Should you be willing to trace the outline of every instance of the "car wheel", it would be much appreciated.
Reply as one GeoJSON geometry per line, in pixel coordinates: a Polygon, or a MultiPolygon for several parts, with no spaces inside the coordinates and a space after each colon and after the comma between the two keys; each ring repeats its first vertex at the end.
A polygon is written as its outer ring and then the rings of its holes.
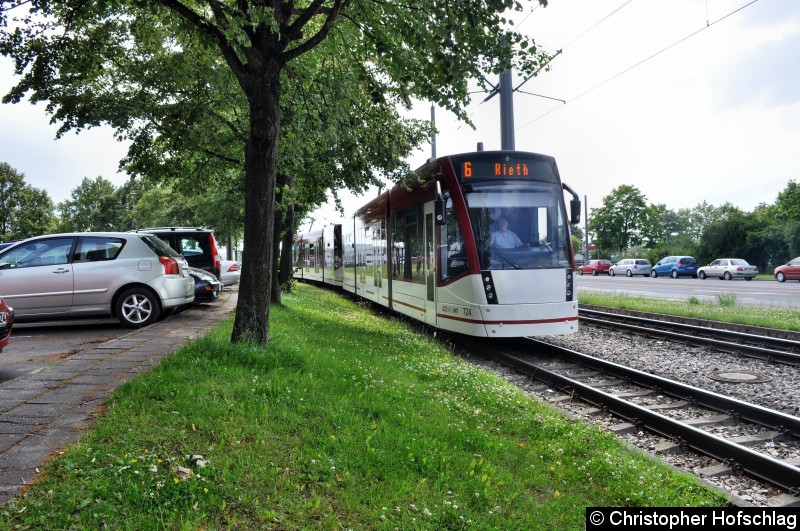
{"type": "Polygon", "coordinates": [[[671,274],[671,275],[673,279],[677,279],[678,277],[679,276],[677,271],[675,270],[673,270],[671,274]]]}
{"type": "Polygon", "coordinates": [[[579,269],[578,272],[579,275],[583,275],[583,270],[581,269],[579,269]]]}
{"type": "Polygon", "coordinates": [[[633,275],[633,274],[631,270],[627,270],[626,274],[628,277],[632,277],[633,275]]]}
{"type": "Polygon", "coordinates": [[[657,272],[655,270],[651,270],[650,275],[653,278],[657,278],[658,276],[657,272]]]}
{"type": "Polygon", "coordinates": [[[776,276],[776,280],[779,282],[783,283],[786,280],[785,275],[783,272],[779,272],[776,276]]]}
{"type": "Polygon", "coordinates": [[[724,275],[724,279],[727,280],[731,280],[732,278],[731,273],[726,271],[724,275]]]}
{"type": "Polygon", "coordinates": [[[594,269],[592,269],[592,276],[597,276],[597,271],[594,269]]]}
{"type": "Polygon", "coordinates": [[[747,281],[751,281],[753,277],[746,277],[745,280],[747,281]]]}
{"type": "Polygon", "coordinates": [[[608,273],[609,273],[609,275],[613,277],[614,275],[615,277],[615,271],[612,269],[610,269],[608,273]]]}
{"type": "Polygon", "coordinates": [[[703,280],[707,279],[706,278],[706,273],[704,271],[700,271],[698,274],[699,278],[703,280]]]}
{"type": "Polygon", "coordinates": [[[116,308],[117,312],[117,317],[123,326],[131,328],[140,328],[148,325],[156,321],[161,313],[160,308],[160,303],[157,296],[152,292],[143,288],[132,288],[123,293],[118,299],[116,308]]]}

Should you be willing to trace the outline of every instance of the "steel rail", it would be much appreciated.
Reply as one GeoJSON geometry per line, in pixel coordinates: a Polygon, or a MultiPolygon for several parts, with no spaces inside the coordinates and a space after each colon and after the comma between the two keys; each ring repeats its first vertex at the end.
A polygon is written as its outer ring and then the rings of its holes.
{"type": "Polygon", "coordinates": [[[792,365],[800,365],[800,354],[796,353],[800,348],[800,343],[795,341],[704,327],[692,325],[596,311],[592,310],[579,310],[579,321],[600,326],[622,328],[640,334],[648,334],[660,336],[684,343],[691,341],[701,345],[712,346],[720,350],[761,358],[792,365]],[[697,333],[727,336],[735,340],[727,341],[696,335],[697,333]],[[766,344],[780,345],[785,350],[778,350],[751,344],[755,342],[766,344]],[[681,331],[664,330],[664,328],[676,329],[681,331]],[[656,325],[657,328],[650,327],[645,325],[656,325]],[[796,352],[788,352],[789,348],[796,352]],[[590,313],[596,317],[589,317],[590,313]]]}
{"type": "MultiPolygon", "coordinates": [[[[727,463],[733,462],[750,475],[794,493],[800,492],[800,468],[716,436],[682,422],[608,394],[598,389],[541,367],[514,354],[498,352],[498,356],[507,364],[535,378],[549,383],[578,396],[583,400],[608,409],[618,415],[667,437],[677,438],[683,443],[701,452],[727,463]]],[[[611,375],[621,377],[648,388],[658,389],[668,394],[689,399],[714,410],[737,416],[784,433],[800,434],[800,418],[795,417],[737,400],[720,396],[698,388],[669,380],[529,338],[528,341],[563,358],[611,375]]]]}

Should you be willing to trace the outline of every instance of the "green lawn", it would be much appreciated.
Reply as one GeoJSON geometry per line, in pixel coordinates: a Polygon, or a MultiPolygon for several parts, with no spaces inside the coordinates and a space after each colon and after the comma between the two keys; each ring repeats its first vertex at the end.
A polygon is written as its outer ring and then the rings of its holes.
{"type": "Polygon", "coordinates": [[[273,311],[269,349],[230,344],[231,321],[185,348],[118,391],[94,428],[42,470],[42,479],[2,510],[3,528],[216,529],[220,528],[333,529],[583,529],[585,506],[729,506],[724,496],[640,453],[627,448],[611,434],[567,418],[500,379],[456,357],[445,348],[397,320],[381,318],[335,293],[301,285],[273,311]]]}
{"type": "Polygon", "coordinates": [[[613,307],[645,312],[659,313],[700,319],[704,319],[795,331],[800,331],[800,308],[780,307],[765,307],[740,304],[734,293],[717,294],[714,301],[702,301],[693,297],[685,301],[659,299],[581,290],[578,296],[580,304],[613,307]]]}

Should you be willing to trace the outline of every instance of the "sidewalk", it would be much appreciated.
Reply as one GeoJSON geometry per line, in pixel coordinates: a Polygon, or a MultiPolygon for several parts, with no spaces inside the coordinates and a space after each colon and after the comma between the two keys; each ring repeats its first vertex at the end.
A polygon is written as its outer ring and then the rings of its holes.
{"type": "Polygon", "coordinates": [[[0,384],[0,504],[8,502],[26,485],[35,480],[41,467],[49,458],[76,440],[81,432],[91,426],[95,417],[100,413],[107,398],[119,387],[139,374],[147,371],[165,357],[175,352],[188,342],[203,335],[221,321],[233,314],[238,298],[238,287],[234,286],[232,290],[225,290],[216,302],[197,306],[145,328],[138,329],[101,344],[91,346],[40,370],[0,384]]]}

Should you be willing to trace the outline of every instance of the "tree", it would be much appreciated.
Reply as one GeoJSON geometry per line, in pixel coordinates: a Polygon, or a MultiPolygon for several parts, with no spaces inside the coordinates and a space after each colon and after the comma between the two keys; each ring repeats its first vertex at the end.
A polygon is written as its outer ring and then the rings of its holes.
{"type": "Polygon", "coordinates": [[[779,193],[775,203],[773,212],[776,221],[795,222],[800,222],[800,187],[796,181],[792,180],[787,185],[785,189],[779,193]]]}
{"type": "Polygon", "coordinates": [[[663,204],[651,204],[645,209],[644,223],[641,229],[642,238],[646,247],[651,249],[664,248],[669,249],[674,246],[678,236],[682,230],[682,224],[680,219],[674,211],[670,210],[663,204]]]}
{"type": "Polygon", "coordinates": [[[603,206],[592,210],[592,216],[588,226],[596,235],[596,244],[602,248],[622,252],[630,246],[642,244],[642,232],[647,220],[647,209],[646,198],[636,187],[629,185],[622,185],[603,198],[603,206]]]}
{"type": "Polygon", "coordinates": [[[21,195],[21,207],[16,217],[16,238],[21,239],[51,233],[55,231],[57,221],[54,214],[54,205],[52,200],[46,190],[28,186],[23,191],[21,195]]]}
{"type": "Polygon", "coordinates": [[[71,200],[65,200],[57,206],[60,214],[59,230],[63,232],[109,231],[121,231],[130,228],[124,225],[125,213],[120,204],[116,187],[109,181],[100,176],[93,180],[86,178],[71,193],[71,200]]]}
{"type": "MultiPolygon", "coordinates": [[[[134,84],[125,87],[116,78],[120,70],[133,71],[143,64],[159,43],[179,61],[185,46],[194,41],[208,51],[215,50],[236,81],[247,106],[247,130],[244,153],[245,230],[243,259],[248,265],[243,272],[232,340],[267,343],[269,326],[268,298],[271,282],[275,204],[281,119],[280,106],[284,83],[293,63],[342,29],[343,37],[358,36],[348,42],[353,54],[363,59],[364,82],[371,84],[376,101],[391,93],[405,103],[413,97],[431,100],[467,119],[464,108],[468,100],[468,81],[475,78],[486,88],[485,75],[514,67],[524,74],[538,71],[545,57],[534,48],[532,41],[509,29],[502,11],[512,7],[522,10],[519,2],[466,2],[453,6],[448,2],[427,1],[414,4],[377,1],[315,0],[298,5],[294,0],[276,0],[268,4],[246,0],[193,3],[174,0],[87,2],[77,0],[41,1],[30,5],[33,16],[0,37],[0,52],[13,57],[22,80],[3,101],[18,101],[30,90],[35,100],[48,100],[48,109],[64,123],[62,130],[97,125],[96,105],[119,105],[110,87],[163,103],[175,89],[200,79],[167,75],[150,84],[147,70],[141,68],[134,84]],[[94,92],[108,94],[107,98],[94,98],[94,92]]],[[[136,130],[136,124],[119,111],[112,123],[121,132],[136,130]]],[[[16,5],[20,0],[3,0],[3,7],[16,5]]],[[[4,19],[8,9],[0,10],[4,19]]]]}
{"type": "Polygon", "coordinates": [[[54,225],[53,203],[46,191],[35,188],[25,183],[24,174],[18,172],[6,163],[0,163],[0,241],[6,241],[31,237],[50,232],[54,225]]]}

